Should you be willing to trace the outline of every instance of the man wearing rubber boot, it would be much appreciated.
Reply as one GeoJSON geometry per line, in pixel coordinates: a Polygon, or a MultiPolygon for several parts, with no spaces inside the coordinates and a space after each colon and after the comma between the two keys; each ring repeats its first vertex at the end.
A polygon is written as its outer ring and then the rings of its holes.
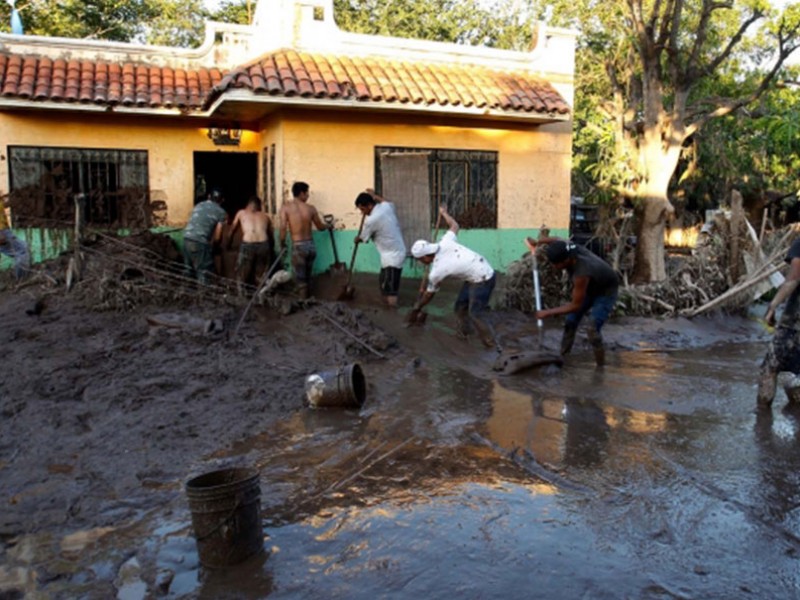
{"type": "Polygon", "coordinates": [[[535,252],[537,244],[546,244],[545,253],[548,260],[555,268],[567,270],[572,280],[573,286],[571,302],[561,306],[536,312],[535,317],[541,319],[566,314],[560,354],[568,354],[572,348],[579,324],[584,316],[589,312],[591,321],[588,328],[588,337],[592,346],[597,366],[603,366],[605,362],[605,353],[601,331],[602,327],[610,316],[617,298],[619,282],[618,276],[608,263],[584,247],[555,238],[546,237],[537,241],[530,238],[526,238],[526,244],[531,252],[535,252]]]}
{"type": "Polygon", "coordinates": [[[769,326],[775,326],[776,321],[775,312],[783,302],[787,301],[766,355],[761,365],[756,403],[761,410],[770,408],[776,392],[777,377],[780,372],[792,373],[782,382],[789,404],[796,404],[800,402],[800,286],[800,238],[792,243],[785,259],[789,266],[789,273],[770,304],[764,318],[769,326]]]}
{"type": "Polygon", "coordinates": [[[463,280],[464,283],[454,305],[459,337],[466,337],[469,332],[469,326],[473,325],[478,332],[482,342],[486,347],[501,350],[488,310],[490,299],[496,283],[496,275],[493,268],[484,257],[457,242],[457,234],[460,227],[444,206],[440,206],[440,213],[449,228],[439,243],[431,243],[424,240],[416,240],[411,249],[411,254],[422,263],[430,267],[427,287],[406,318],[410,324],[418,322],[423,308],[431,301],[443,280],[450,276],[463,280]]]}

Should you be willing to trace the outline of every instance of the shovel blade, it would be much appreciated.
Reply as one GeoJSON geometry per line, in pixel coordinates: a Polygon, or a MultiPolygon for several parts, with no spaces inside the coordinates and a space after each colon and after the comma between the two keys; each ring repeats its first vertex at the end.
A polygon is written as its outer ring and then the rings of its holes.
{"type": "Polygon", "coordinates": [[[355,293],[355,288],[350,285],[346,285],[342,290],[339,295],[337,299],[340,301],[353,300],[355,293]]]}

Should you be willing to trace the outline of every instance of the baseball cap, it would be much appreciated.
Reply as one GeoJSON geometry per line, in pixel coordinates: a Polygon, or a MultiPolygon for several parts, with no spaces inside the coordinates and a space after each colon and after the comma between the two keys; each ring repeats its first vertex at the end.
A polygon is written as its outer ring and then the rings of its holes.
{"type": "Polygon", "coordinates": [[[548,244],[545,250],[546,257],[550,263],[555,264],[560,263],[574,256],[577,248],[575,244],[571,242],[566,242],[559,240],[548,244]]]}
{"type": "Polygon", "coordinates": [[[411,246],[411,254],[417,259],[428,255],[435,254],[439,249],[439,244],[435,243],[430,243],[424,240],[418,240],[411,246]]]}

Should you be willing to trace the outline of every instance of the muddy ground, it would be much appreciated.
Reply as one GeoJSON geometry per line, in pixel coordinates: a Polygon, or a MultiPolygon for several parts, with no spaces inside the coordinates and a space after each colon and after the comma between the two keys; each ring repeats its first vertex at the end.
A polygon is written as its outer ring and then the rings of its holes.
{"type": "MultiPolygon", "coordinates": [[[[436,298],[425,328],[404,328],[401,314],[378,307],[375,277],[357,277],[354,302],[334,301],[343,281],[327,275],[320,278],[319,301],[286,317],[256,306],[237,335],[232,335],[243,311],[241,302],[199,304],[191,308],[143,304],[127,311],[96,311],[64,291],[43,296],[36,287],[0,293],[0,340],[4,349],[0,399],[0,598],[288,597],[532,597],[557,597],[660,598],[797,596],[800,531],[795,492],[772,493],[764,507],[741,495],[749,477],[718,473],[720,454],[687,468],[711,438],[735,456],[738,436],[775,435],[777,455],[797,454],[795,420],[776,409],[777,421],[756,422],[753,410],[755,371],[769,333],[754,319],[721,316],[691,320],[614,319],[604,331],[610,350],[607,368],[596,370],[584,339],[562,369],[550,366],[503,378],[491,369],[497,356],[476,340],[456,340],[449,309],[456,287],[448,287],[436,298]],[[236,568],[214,572],[199,568],[183,483],[194,475],[233,465],[259,468],[266,552],[236,568]],[[367,401],[360,411],[312,410],[304,406],[305,376],[358,362],[367,379],[367,401]],[[751,559],[741,530],[755,529],[766,572],[736,566],[751,559]],[[214,332],[193,326],[190,317],[215,321],[214,332]]],[[[536,322],[519,312],[495,312],[506,350],[538,348],[536,322]]],[[[547,321],[543,348],[557,348],[560,327],[547,321]]],[[[408,281],[400,302],[411,305],[417,284],[408,281]]],[[[794,462],[779,474],[791,490],[794,462]]],[[[753,477],[763,483],[764,471],[756,465],[753,477]]]]}

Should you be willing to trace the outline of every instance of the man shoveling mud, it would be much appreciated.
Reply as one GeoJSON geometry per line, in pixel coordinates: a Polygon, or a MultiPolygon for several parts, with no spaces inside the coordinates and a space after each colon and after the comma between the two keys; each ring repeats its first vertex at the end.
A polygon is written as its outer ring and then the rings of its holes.
{"type": "Polygon", "coordinates": [[[798,403],[800,399],[800,328],[800,255],[800,239],[796,239],[791,245],[785,259],[789,266],[789,273],[770,304],[764,318],[769,326],[775,326],[776,321],[775,314],[778,307],[788,298],[787,302],[766,355],[761,365],[757,396],[757,405],[761,410],[770,408],[776,392],[777,377],[780,372],[791,372],[783,384],[789,403],[798,403]]]}
{"type": "Polygon", "coordinates": [[[379,196],[372,189],[368,189],[359,194],[355,201],[355,205],[365,216],[361,233],[355,239],[356,244],[372,239],[380,256],[381,266],[379,277],[379,285],[381,293],[387,305],[392,308],[396,308],[403,264],[406,257],[406,248],[402,233],[393,204],[379,196]]]}
{"type": "Polygon", "coordinates": [[[457,332],[460,337],[467,337],[472,324],[478,332],[484,345],[490,348],[498,346],[492,325],[488,322],[486,313],[496,281],[496,275],[492,267],[484,257],[457,242],[458,224],[442,205],[439,212],[449,228],[439,243],[431,243],[424,240],[416,240],[411,249],[412,255],[423,264],[430,265],[428,286],[407,317],[408,322],[413,324],[420,321],[423,307],[431,301],[443,280],[450,276],[465,280],[454,306],[457,320],[457,332]]]}
{"type": "Polygon", "coordinates": [[[308,203],[309,193],[309,185],[304,182],[295,182],[292,187],[293,200],[282,204],[280,212],[280,232],[279,236],[281,248],[285,250],[287,242],[287,232],[291,234],[292,245],[291,262],[294,272],[300,297],[306,300],[311,294],[311,278],[314,261],[316,257],[316,250],[312,235],[312,224],[320,230],[327,230],[333,226],[323,222],[316,207],[308,203]]]}
{"type": "Polygon", "coordinates": [[[220,191],[215,189],[210,192],[207,199],[199,203],[194,207],[189,221],[184,230],[184,256],[186,267],[191,277],[195,278],[202,284],[208,283],[209,277],[214,271],[213,247],[222,240],[222,226],[227,220],[227,214],[222,205],[225,199],[220,191]]]}
{"type": "Polygon", "coordinates": [[[597,366],[603,366],[605,362],[605,354],[601,332],[602,327],[609,317],[617,299],[619,279],[617,274],[610,265],[587,249],[570,242],[566,242],[557,238],[545,237],[537,241],[529,237],[524,240],[531,253],[535,253],[537,244],[547,244],[545,251],[547,259],[555,268],[566,270],[572,279],[573,284],[572,297],[570,302],[561,306],[536,312],[535,317],[539,319],[566,314],[561,347],[561,355],[569,353],[573,345],[576,333],[581,320],[589,312],[592,321],[588,328],[588,336],[593,349],[597,366]]]}
{"type": "Polygon", "coordinates": [[[274,238],[272,222],[269,216],[261,210],[261,199],[257,196],[251,196],[246,207],[238,211],[234,219],[231,229],[230,245],[237,227],[241,227],[242,237],[236,267],[239,288],[241,294],[243,285],[255,285],[260,282],[267,267],[274,259],[274,238]]]}

